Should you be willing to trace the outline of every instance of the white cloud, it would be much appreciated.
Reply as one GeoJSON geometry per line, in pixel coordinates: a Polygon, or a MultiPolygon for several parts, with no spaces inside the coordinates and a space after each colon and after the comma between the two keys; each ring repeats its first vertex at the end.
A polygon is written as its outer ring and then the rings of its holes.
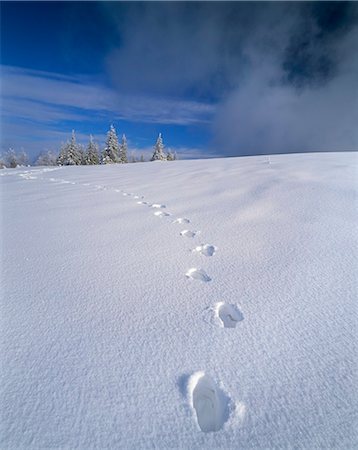
{"type": "Polygon", "coordinates": [[[214,112],[214,106],[204,103],[164,98],[160,99],[147,96],[129,95],[119,94],[113,90],[87,78],[75,77],[69,77],[57,74],[6,66],[2,66],[2,105],[4,117],[29,120],[47,123],[63,120],[79,120],[94,121],[97,115],[111,119],[119,119],[136,122],[187,125],[197,123],[208,122],[214,112]]]}

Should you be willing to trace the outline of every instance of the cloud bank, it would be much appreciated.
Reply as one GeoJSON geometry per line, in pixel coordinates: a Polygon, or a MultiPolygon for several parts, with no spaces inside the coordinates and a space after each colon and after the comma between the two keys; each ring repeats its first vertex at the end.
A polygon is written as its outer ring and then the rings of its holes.
{"type": "Polygon", "coordinates": [[[357,118],[358,68],[357,58],[358,36],[357,29],[358,5],[351,2],[259,2],[224,2],[184,3],[131,4],[124,10],[110,3],[103,6],[117,25],[121,44],[107,57],[107,66],[116,90],[132,90],[184,97],[195,96],[218,104],[212,125],[214,135],[213,146],[221,146],[223,154],[230,155],[308,151],[325,151],[358,150],[357,118]]]}

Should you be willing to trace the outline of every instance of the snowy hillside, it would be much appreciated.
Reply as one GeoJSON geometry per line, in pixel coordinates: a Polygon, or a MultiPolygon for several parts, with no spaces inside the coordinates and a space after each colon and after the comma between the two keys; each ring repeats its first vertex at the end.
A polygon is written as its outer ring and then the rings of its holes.
{"type": "Polygon", "coordinates": [[[0,172],[2,188],[2,317],[1,448],[31,449],[48,448],[113,448],[130,449],[153,448],[242,448],[352,448],[358,445],[354,427],[357,410],[355,374],[357,319],[355,270],[357,266],[357,153],[319,154],[240,158],[83,167],[5,169],[0,172]]]}

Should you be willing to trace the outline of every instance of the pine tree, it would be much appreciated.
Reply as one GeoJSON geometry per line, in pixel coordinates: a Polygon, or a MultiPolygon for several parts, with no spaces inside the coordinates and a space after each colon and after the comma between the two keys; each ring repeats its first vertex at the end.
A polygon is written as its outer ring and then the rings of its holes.
{"type": "Polygon", "coordinates": [[[174,153],[169,149],[168,153],[167,154],[167,161],[173,161],[175,158],[174,153]]]}
{"type": "Polygon", "coordinates": [[[127,147],[127,142],[125,134],[123,134],[122,137],[122,141],[119,148],[119,162],[122,163],[128,163],[127,152],[128,148],[127,147]]]}
{"type": "Polygon", "coordinates": [[[40,166],[55,166],[56,164],[57,157],[53,152],[49,150],[49,151],[41,153],[38,157],[35,163],[35,165],[40,166]]]}
{"type": "Polygon", "coordinates": [[[99,159],[99,154],[98,145],[93,141],[93,137],[94,136],[90,135],[90,139],[85,156],[85,164],[90,165],[95,165],[99,164],[100,160],[99,159]]]}
{"type": "Polygon", "coordinates": [[[165,153],[164,152],[164,146],[161,133],[160,132],[156,143],[156,144],[154,148],[154,152],[152,157],[151,160],[152,161],[160,160],[163,161],[167,160],[167,157],[165,153]]]}
{"type": "Polygon", "coordinates": [[[80,165],[82,162],[82,156],[79,147],[76,142],[75,132],[73,129],[72,133],[71,140],[62,146],[59,156],[57,160],[57,164],[62,166],[67,165],[80,165]]]}
{"type": "Polygon", "coordinates": [[[16,168],[18,164],[18,157],[15,151],[11,148],[9,148],[9,149],[5,154],[4,156],[6,167],[11,168],[16,168]]]}
{"type": "Polygon", "coordinates": [[[29,163],[29,159],[27,153],[23,150],[21,150],[21,152],[17,154],[17,164],[20,166],[27,166],[29,163]]]}
{"type": "Polygon", "coordinates": [[[143,154],[141,154],[140,158],[140,162],[145,162],[145,159],[143,154]]]}
{"type": "Polygon", "coordinates": [[[115,129],[113,125],[111,125],[110,129],[107,134],[106,146],[102,154],[102,164],[110,164],[119,162],[119,145],[118,140],[115,129]]]}

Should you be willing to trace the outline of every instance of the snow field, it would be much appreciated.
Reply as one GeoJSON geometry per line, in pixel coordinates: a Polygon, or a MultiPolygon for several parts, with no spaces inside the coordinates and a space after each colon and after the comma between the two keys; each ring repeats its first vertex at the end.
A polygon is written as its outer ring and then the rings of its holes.
{"type": "Polygon", "coordinates": [[[356,158],[354,154],[272,156],[269,166],[261,157],[211,161],[186,161],[105,168],[61,168],[47,176],[48,169],[15,170],[2,173],[6,198],[4,226],[5,271],[4,342],[5,356],[3,438],[4,448],[75,447],[169,448],[250,448],[299,447],[351,448],[356,439],[352,419],[354,412],[354,368],[356,316],[353,299],[357,291],[353,272],[355,177],[356,158]],[[7,245],[12,233],[20,238],[7,245]],[[27,241],[26,231],[30,231],[31,243],[27,241]]]}

